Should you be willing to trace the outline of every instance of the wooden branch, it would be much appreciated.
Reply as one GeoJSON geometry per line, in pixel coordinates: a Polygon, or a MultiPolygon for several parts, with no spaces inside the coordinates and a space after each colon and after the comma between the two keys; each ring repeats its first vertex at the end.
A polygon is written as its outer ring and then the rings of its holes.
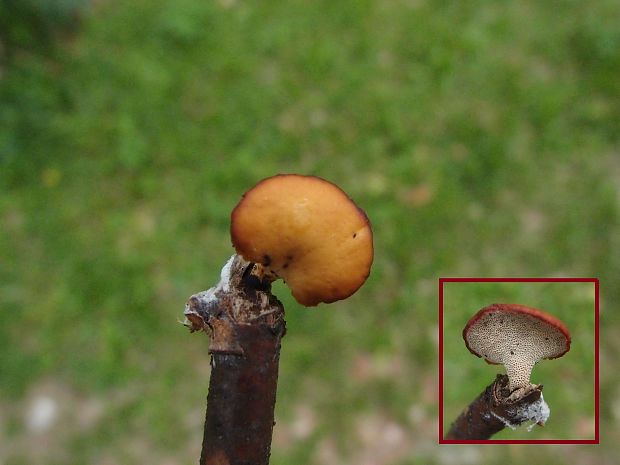
{"type": "Polygon", "coordinates": [[[548,407],[542,396],[543,385],[534,385],[528,392],[516,399],[512,399],[508,387],[508,377],[504,375],[497,375],[496,379],[467,407],[453,423],[444,439],[457,440],[485,440],[507,427],[515,428],[525,422],[533,421],[542,426],[549,415],[548,407]]]}
{"type": "Polygon", "coordinates": [[[233,256],[223,269],[220,283],[215,287],[190,297],[185,309],[186,325],[193,331],[203,330],[210,335],[211,373],[200,465],[267,465],[269,461],[273,426],[281,339],[285,332],[284,310],[281,304],[270,292],[272,278],[264,272],[261,265],[248,262],[238,256],[233,256]]]}

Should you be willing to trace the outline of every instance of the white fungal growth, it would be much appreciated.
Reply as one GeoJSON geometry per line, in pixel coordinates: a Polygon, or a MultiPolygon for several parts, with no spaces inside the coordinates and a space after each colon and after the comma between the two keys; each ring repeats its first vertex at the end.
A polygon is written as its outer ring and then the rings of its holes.
{"type": "Polygon", "coordinates": [[[504,364],[509,380],[509,389],[526,388],[530,386],[530,375],[535,364],[542,359],[555,358],[567,351],[568,345],[567,337],[559,328],[548,322],[530,314],[521,312],[504,311],[496,309],[481,314],[473,323],[466,327],[465,338],[469,349],[493,364],[504,364]]]}
{"type": "Polygon", "coordinates": [[[220,282],[216,286],[217,291],[221,290],[225,292],[229,291],[230,276],[232,264],[236,255],[232,255],[221,270],[220,278],[220,282]]]}
{"type": "Polygon", "coordinates": [[[524,414],[534,423],[528,427],[528,431],[531,431],[535,424],[544,425],[547,421],[550,415],[550,409],[548,405],[545,401],[542,392],[540,398],[535,402],[531,404],[526,408],[524,414]]]}
{"type": "Polygon", "coordinates": [[[234,254],[226,263],[222,269],[220,276],[220,280],[217,285],[205,291],[202,291],[195,295],[195,296],[205,304],[212,302],[217,301],[217,297],[216,294],[222,292],[228,292],[230,283],[230,276],[232,264],[235,257],[234,254]]]}
{"type": "MultiPolygon", "coordinates": [[[[234,254],[225,264],[221,271],[220,280],[217,285],[206,290],[198,293],[192,296],[200,301],[202,305],[206,306],[217,303],[218,299],[217,294],[221,292],[229,292],[231,268],[235,257],[234,254]]],[[[189,300],[185,307],[185,314],[187,315],[190,310],[189,300]]],[[[192,326],[186,316],[183,324],[186,326],[192,326]]]]}
{"type": "Polygon", "coordinates": [[[498,419],[499,420],[503,423],[504,423],[505,427],[507,427],[513,430],[515,430],[517,428],[518,424],[514,424],[512,423],[507,419],[501,416],[496,414],[495,412],[491,412],[491,415],[498,419]]]}
{"type": "Polygon", "coordinates": [[[521,424],[529,421],[532,422],[527,428],[528,432],[532,430],[536,424],[543,426],[547,421],[550,415],[550,409],[548,405],[544,400],[542,392],[540,398],[533,402],[523,406],[515,407],[509,411],[512,420],[510,420],[499,415],[494,412],[490,412],[494,417],[503,422],[505,426],[513,430],[514,430],[521,424]]]}
{"type": "Polygon", "coordinates": [[[522,423],[529,421],[533,422],[527,427],[528,432],[532,430],[536,424],[543,426],[547,421],[550,415],[550,409],[541,392],[540,398],[534,402],[523,406],[515,410],[515,419],[522,423]]]}

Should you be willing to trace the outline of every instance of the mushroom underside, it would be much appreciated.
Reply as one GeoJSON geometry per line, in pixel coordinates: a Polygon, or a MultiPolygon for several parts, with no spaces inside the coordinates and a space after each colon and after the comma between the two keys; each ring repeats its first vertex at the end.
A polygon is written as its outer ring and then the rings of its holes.
{"type": "Polygon", "coordinates": [[[493,364],[503,364],[509,377],[509,387],[512,392],[518,389],[526,389],[530,387],[530,375],[535,364],[542,359],[554,358],[565,351],[566,343],[566,336],[557,328],[531,315],[513,312],[490,311],[479,316],[475,323],[468,327],[465,337],[468,347],[472,352],[493,364]]]}

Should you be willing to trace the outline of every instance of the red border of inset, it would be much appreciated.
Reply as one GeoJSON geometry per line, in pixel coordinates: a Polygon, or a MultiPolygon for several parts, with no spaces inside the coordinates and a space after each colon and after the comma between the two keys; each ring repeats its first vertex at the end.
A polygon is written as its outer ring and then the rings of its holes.
{"type": "Polygon", "coordinates": [[[596,444],[600,444],[599,427],[599,278],[594,278],[439,278],[439,319],[438,323],[439,349],[438,371],[439,375],[439,390],[438,394],[439,406],[439,423],[438,434],[439,444],[596,444]],[[507,440],[503,439],[493,440],[458,440],[444,439],[443,434],[444,427],[443,416],[444,412],[443,405],[443,384],[444,380],[443,371],[443,358],[444,354],[443,341],[443,306],[444,300],[443,285],[448,282],[590,282],[595,284],[595,393],[594,398],[595,406],[595,439],[573,440],[553,439],[535,440],[507,440]]]}

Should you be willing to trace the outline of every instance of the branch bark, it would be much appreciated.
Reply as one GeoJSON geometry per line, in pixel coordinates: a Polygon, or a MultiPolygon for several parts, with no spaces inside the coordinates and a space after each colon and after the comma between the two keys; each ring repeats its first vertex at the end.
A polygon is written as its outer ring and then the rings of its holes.
{"type": "Polygon", "coordinates": [[[191,296],[185,307],[186,325],[193,331],[205,331],[210,335],[211,373],[200,465],[267,465],[269,461],[273,427],[281,340],[285,332],[284,310],[281,303],[270,293],[272,277],[264,273],[261,265],[248,262],[239,256],[233,256],[223,269],[220,283],[216,287],[191,296]]]}
{"type": "Polygon", "coordinates": [[[525,422],[532,421],[542,425],[548,416],[548,408],[542,396],[543,385],[535,385],[526,393],[517,399],[511,399],[508,387],[508,377],[504,375],[497,375],[496,379],[467,407],[453,423],[445,438],[452,440],[485,440],[507,427],[515,428],[525,422]]]}

